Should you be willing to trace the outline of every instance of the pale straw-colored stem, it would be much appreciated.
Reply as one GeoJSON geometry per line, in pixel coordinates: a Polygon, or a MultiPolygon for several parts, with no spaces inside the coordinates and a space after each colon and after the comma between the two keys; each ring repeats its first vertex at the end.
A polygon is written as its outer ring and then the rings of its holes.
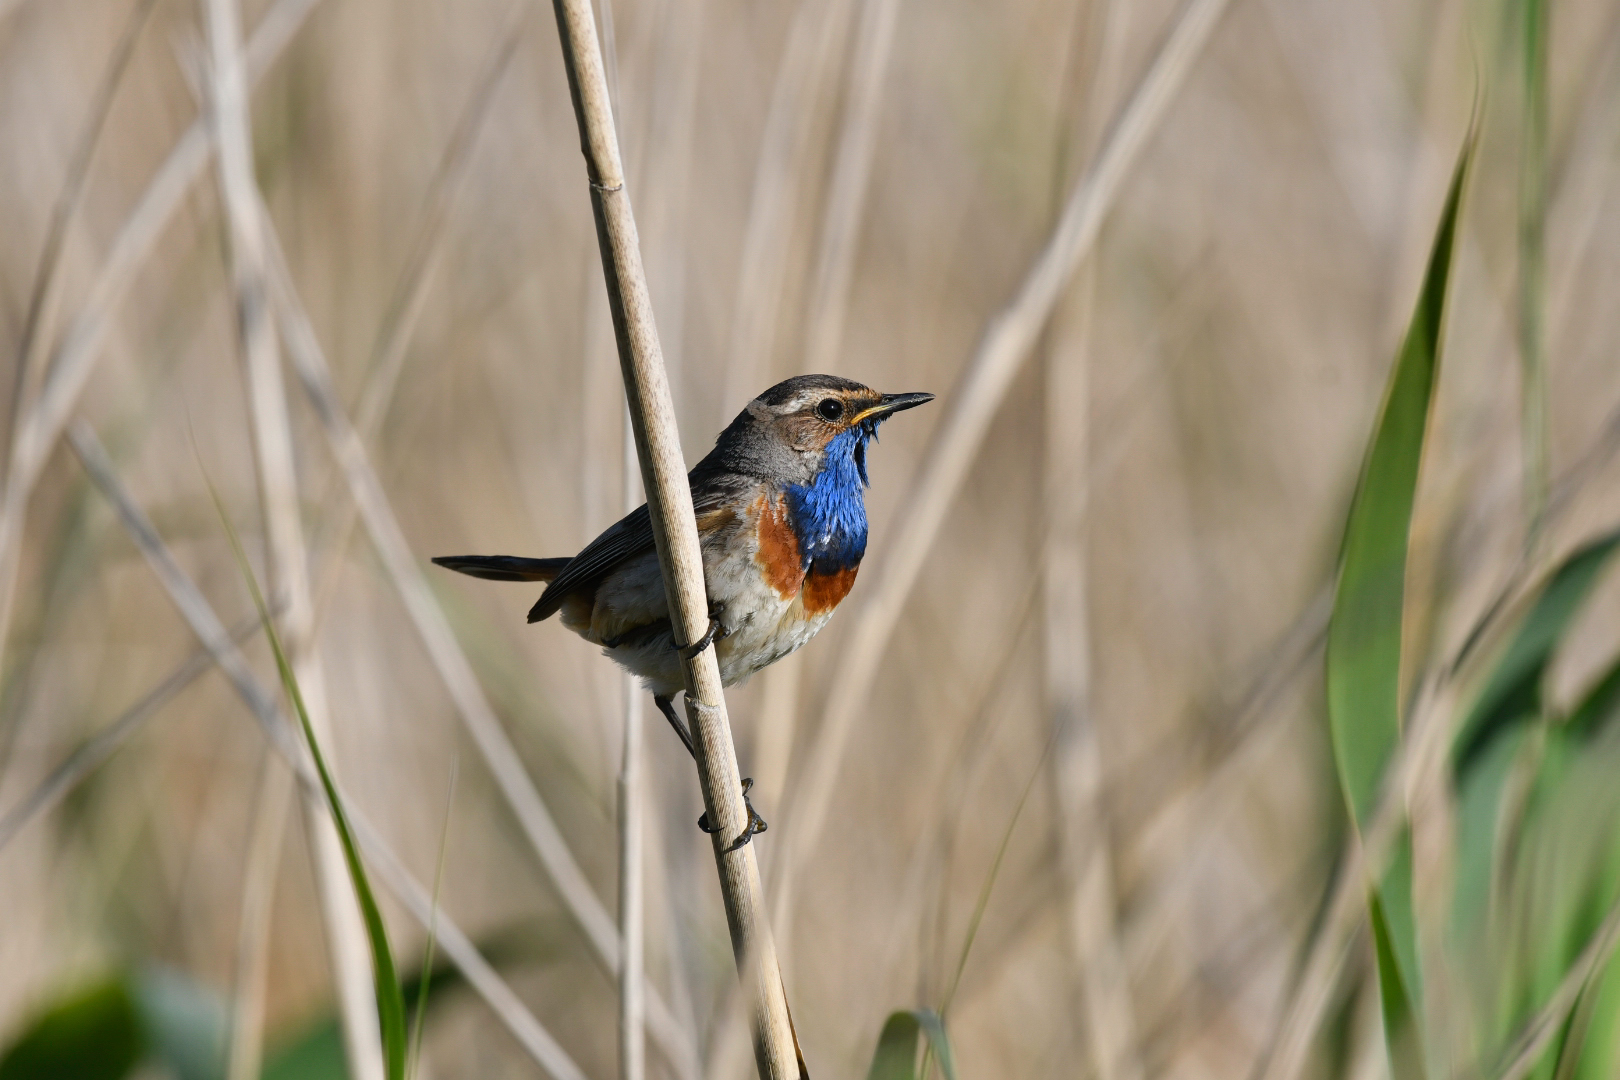
{"type": "Polygon", "coordinates": [[[802,369],[807,372],[831,372],[837,367],[849,305],[860,231],[881,120],[882,89],[888,72],[900,6],[899,0],[863,0],[856,30],[845,111],[827,195],[813,287],[805,321],[807,337],[802,369]]]}
{"type": "Polygon", "coordinates": [[[1313,1040],[1330,1003],[1354,934],[1366,912],[1369,895],[1377,890],[1408,818],[1413,799],[1434,797],[1432,790],[1418,788],[1422,778],[1430,776],[1453,737],[1459,679],[1451,678],[1442,683],[1432,679],[1424,686],[1401,743],[1385,771],[1378,804],[1364,831],[1349,841],[1322,918],[1311,941],[1299,977],[1286,998],[1288,1004],[1255,1080],[1292,1080],[1302,1072],[1313,1040]]]}
{"type": "MultiPolygon", "coordinates": [[[[146,514],[122,482],[90,425],[79,419],[68,431],[69,442],[95,485],[111,503],[124,528],[175,605],[244,703],[275,751],[292,767],[307,798],[322,791],[307,751],[272,694],[252,672],[248,662],[194,582],[184,572],[146,514]]],[[[584,1080],[584,1074],[442,910],[435,915],[432,895],[411,875],[353,802],[345,799],[345,808],[361,849],[390,888],[422,926],[434,925],[440,947],[534,1060],[555,1080],[584,1080]]]]}
{"type": "MultiPolygon", "coordinates": [[[[1118,905],[1104,788],[1105,768],[1093,691],[1088,527],[1093,464],[1090,377],[1096,283],[1095,260],[1088,260],[1076,274],[1067,303],[1054,318],[1045,363],[1045,509],[1047,516],[1043,581],[1046,704],[1055,739],[1049,763],[1058,805],[1056,829],[1066,897],[1067,938],[1079,984],[1088,1052],[1098,1080],[1141,1080],[1144,1071],[1137,1049],[1137,1024],[1117,915],[1118,905]]],[[[1128,4],[1105,1],[1095,6],[1100,44],[1095,51],[1084,101],[1073,113],[1081,140],[1093,141],[1117,90],[1128,22],[1128,4]]]]}
{"type": "Polygon", "coordinates": [[[1565,1023],[1583,990],[1587,990],[1594,975],[1602,970],[1620,940],[1620,899],[1610,906],[1604,919],[1544,1005],[1527,1023],[1502,1060],[1501,1066],[1494,1071],[1478,1074],[1493,1080],[1523,1080],[1542,1060],[1553,1039],[1565,1029],[1565,1023]]]}
{"type": "Polygon", "coordinates": [[[226,1080],[257,1080],[261,1073],[270,952],[269,945],[275,891],[290,804],[295,785],[295,774],[276,756],[268,753],[264,760],[245,862],[242,903],[238,927],[234,990],[226,1080]]]}
{"type": "Polygon", "coordinates": [[[1072,191],[1055,230],[1011,302],[993,318],[948,403],[947,412],[896,520],[898,531],[881,562],[840,657],[819,729],[786,816],[786,828],[778,850],[779,879],[774,883],[773,925],[790,926],[796,873],[810,854],[824,826],[848,737],[869,694],[906,601],[951,504],[1015,375],[1022,367],[1062,291],[1082,258],[1088,253],[1128,171],[1197,59],[1226,5],[1226,0],[1191,0],[1181,12],[1154,61],[1112,124],[1093,162],[1072,191]]]}
{"type": "MultiPolygon", "coordinates": [[[[642,1080],[645,1076],[645,798],[643,724],[645,694],[634,677],[626,672],[619,677],[623,695],[623,742],[618,794],[620,844],[619,881],[619,928],[624,958],[619,971],[620,1012],[619,1017],[620,1080],[642,1080]]],[[[626,512],[633,511],[640,503],[633,430],[627,413],[624,420],[623,490],[626,512]]]]}
{"type": "MultiPolygon", "coordinates": [[[[200,117],[185,131],[121,227],[88,290],[87,297],[53,352],[39,396],[28,404],[11,433],[4,492],[0,494],[0,654],[4,653],[15,597],[21,544],[28,502],[51,451],[87,383],[119,305],[138,270],[207,163],[212,140],[208,118],[200,117]]],[[[257,26],[246,52],[247,81],[254,84],[281,53],[318,0],[278,0],[257,26]]]]}
{"type": "MultiPolygon", "coordinates": [[[[221,201],[228,227],[230,268],[236,299],[236,319],[267,545],[270,594],[285,604],[279,629],[305,703],[311,728],[335,767],[339,757],[328,705],[324,671],[314,639],[314,612],[302,523],[292,435],[268,290],[265,228],[254,170],[251,122],[242,52],[238,0],[207,0],[209,114],[213,120],[221,201]]],[[[385,1071],[371,959],[363,920],[345,862],[341,842],[323,800],[311,798],[304,805],[349,1074],[356,1080],[383,1080],[385,1071]]],[[[280,822],[264,825],[268,881],[253,883],[269,894],[280,845],[280,822]]],[[[242,971],[263,978],[262,942],[249,942],[242,971]]],[[[275,814],[287,806],[272,782],[262,809],[275,814]]],[[[268,916],[243,920],[248,930],[268,933],[268,916]]],[[[262,986],[246,988],[246,1001],[262,1003],[264,991],[262,986]]],[[[258,1062],[245,1061],[243,1076],[256,1075],[258,1062]]],[[[258,1016],[243,1025],[256,1031],[258,1016]]]]}
{"type": "MultiPolygon", "coordinates": [[[[130,739],[160,709],[214,667],[214,658],[207,649],[200,649],[191,655],[104,729],[74,751],[28,794],[0,817],[0,851],[30,822],[53,808],[130,739]]],[[[255,616],[238,623],[229,633],[230,640],[241,644],[260,630],[260,620],[255,616]]]]}
{"type": "MultiPolygon", "coordinates": [[[[695,641],[706,633],[709,617],[700,544],[687,477],[620,154],[590,0],[555,0],[555,11],[580,134],[625,385],[672,624],[681,640],[695,641]]],[[[749,823],[715,652],[709,647],[685,663],[687,712],[708,820],[715,826],[713,845],[739,976],[748,990],[760,1076],[774,1080],[799,1075],[798,1055],[752,844],[734,845],[749,823]]]]}
{"type": "Polygon", "coordinates": [[[815,117],[834,88],[835,61],[848,24],[851,0],[801,0],[793,17],[783,58],[779,61],[756,167],[738,277],[738,292],[728,344],[722,387],[723,408],[729,409],[759,393],[762,372],[770,371],[803,187],[811,169],[812,136],[815,117]]]}
{"type": "MultiPolygon", "coordinates": [[[[403,533],[362,442],[337,397],[326,358],[291,281],[273,229],[266,232],[272,302],[280,320],[288,356],[313,408],[360,512],[362,522],[434,666],[489,769],[564,904],[607,969],[616,974],[622,957],[615,923],[589,883],[501,725],[403,533]]],[[[648,1030],[676,1074],[685,1080],[698,1076],[696,1052],[655,988],[647,989],[648,1030]]]]}
{"type": "MultiPolygon", "coordinates": [[[[445,250],[446,224],[464,183],[474,150],[498,89],[515,53],[535,0],[514,0],[505,17],[498,42],[444,150],[428,190],[421,221],[379,331],[355,413],[355,424],[364,443],[372,444],[391,404],[412,340],[445,250]]],[[[326,610],[341,573],[358,516],[352,500],[323,498],[319,527],[312,548],[322,567],[316,592],[317,622],[326,610]]]]}
{"type": "MultiPolygon", "coordinates": [[[[770,363],[800,188],[809,148],[808,129],[821,98],[830,95],[833,51],[843,10],[824,12],[817,34],[799,23],[819,10],[813,0],[800,5],[781,67],[761,152],[744,251],[745,268],[741,282],[726,390],[753,394],[740,384],[766,381],[753,373],[770,363]]],[[[802,372],[837,372],[882,110],[883,95],[900,7],[898,0],[862,0],[855,28],[843,110],[824,207],[808,305],[805,312],[802,372]]],[[[762,672],[763,694],[756,721],[759,790],[780,801],[786,784],[797,717],[802,658],[790,656],[762,672]]],[[[722,1000],[713,1056],[716,1076],[740,1075],[746,1055],[743,1028],[732,992],[722,1000]]]]}
{"type": "Polygon", "coordinates": [[[63,259],[69,228],[80,208],[92,157],[129,61],[155,0],[136,0],[93,96],[85,125],[67,165],[64,181],[52,209],[22,330],[6,433],[8,446],[27,402],[31,400],[37,389],[41,357],[53,331],[61,296],[63,259]]]}
{"type": "Polygon", "coordinates": [[[643,718],[644,692],[628,674],[621,679],[624,694],[622,763],[618,781],[619,841],[619,927],[624,959],[619,970],[619,1074],[622,1080],[642,1080],[645,1076],[645,948],[644,887],[645,843],[643,755],[643,718]]]}

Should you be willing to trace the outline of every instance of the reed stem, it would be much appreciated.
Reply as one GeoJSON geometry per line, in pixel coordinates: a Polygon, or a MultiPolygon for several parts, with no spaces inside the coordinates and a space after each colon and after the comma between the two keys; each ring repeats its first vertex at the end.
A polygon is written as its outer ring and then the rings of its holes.
{"type": "MultiPolygon", "coordinates": [[[[641,470],[672,619],[683,641],[695,641],[704,635],[709,619],[701,551],[682,452],[622,165],[603,61],[589,0],[554,0],[564,59],[581,136],[604,271],[641,470]]],[[[762,885],[752,844],[735,847],[731,841],[747,828],[747,811],[714,650],[706,649],[685,663],[688,722],[695,741],[699,779],[709,820],[716,825],[713,844],[738,972],[749,993],[759,1074],[770,1080],[802,1075],[765,906],[762,885]]]]}

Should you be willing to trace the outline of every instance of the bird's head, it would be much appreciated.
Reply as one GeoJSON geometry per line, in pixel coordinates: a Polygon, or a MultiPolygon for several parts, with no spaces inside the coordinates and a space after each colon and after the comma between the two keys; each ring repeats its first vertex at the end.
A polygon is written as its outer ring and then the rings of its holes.
{"type": "Polygon", "coordinates": [[[715,452],[729,469],[788,483],[808,484],[830,464],[852,463],[862,482],[866,482],[865,451],[867,443],[875,438],[878,425],[891,414],[932,401],[930,393],[883,394],[857,382],[831,375],[802,375],[780,382],[755,398],[719,437],[715,452]]]}

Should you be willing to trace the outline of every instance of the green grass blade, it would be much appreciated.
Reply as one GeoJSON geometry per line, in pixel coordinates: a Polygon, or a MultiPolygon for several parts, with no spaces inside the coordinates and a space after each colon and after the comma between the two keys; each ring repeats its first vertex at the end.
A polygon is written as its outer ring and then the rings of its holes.
{"type": "Polygon", "coordinates": [[[403,996],[386,930],[339,795],[315,735],[295,675],[287,659],[250,563],[211,483],[208,487],[270,644],[284,690],[301,724],[324,791],[363,918],[373,959],[377,1004],[388,1080],[405,1080],[408,1037],[403,996]]]}
{"type": "Polygon", "coordinates": [[[1548,578],[1458,730],[1454,760],[1457,777],[1463,778],[1490,743],[1511,725],[1543,714],[1542,681],[1547,667],[1567,631],[1584,604],[1620,542],[1620,532],[1613,532],[1582,547],[1563,561],[1548,578]]]}
{"type": "Polygon", "coordinates": [[[896,1011],[887,1018],[881,1033],[866,1080],[919,1080],[926,1065],[921,1070],[918,1065],[919,1035],[925,1038],[929,1054],[938,1061],[946,1080],[956,1080],[954,1057],[941,1017],[931,1009],[896,1011]]]}
{"type": "Polygon", "coordinates": [[[1347,524],[1327,648],[1327,691],[1335,757],[1347,802],[1357,825],[1364,825],[1376,802],[1384,772],[1401,736],[1398,699],[1401,650],[1401,625],[1409,531],[1430,406],[1437,374],[1442,321],[1460,195],[1469,151],[1465,147],[1451,185],[1416,310],[1396,361],[1347,524]]]}
{"type": "MultiPolygon", "coordinates": [[[[1403,611],[1410,526],[1439,363],[1443,322],[1461,194],[1472,149],[1471,136],[1460,154],[1439,223],[1417,305],[1395,362],[1347,522],[1327,647],[1327,700],[1335,761],[1350,815],[1358,828],[1366,828],[1375,809],[1387,768],[1401,740],[1400,689],[1403,611]]],[[[1392,1006],[1409,1011],[1420,996],[1410,892],[1410,850],[1404,844],[1379,895],[1373,914],[1385,937],[1379,964],[1386,1014],[1392,1006]]],[[[1391,1039],[1392,1062],[1398,1067],[1412,1059],[1391,1039]]],[[[1413,1018],[1388,1025],[1392,1036],[1413,1018]]]]}

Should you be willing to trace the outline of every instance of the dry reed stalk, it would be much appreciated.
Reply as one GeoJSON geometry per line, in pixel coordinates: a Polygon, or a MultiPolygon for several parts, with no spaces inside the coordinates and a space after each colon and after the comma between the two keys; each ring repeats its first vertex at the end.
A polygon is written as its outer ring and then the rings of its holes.
{"type": "MultiPolygon", "coordinates": [[[[623,694],[623,741],[621,769],[618,784],[618,804],[620,837],[619,888],[619,928],[623,957],[619,973],[620,1014],[619,1019],[619,1074],[622,1080],[642,1080],[645,1076],[645,857],[643,708],[644,695],[635,678],[626,672],[619,677],[623,694]]],[[[623,490],[626,513],[639,506],[633,431],[627,413],[624,422],[623,490]]]]}
{"type": "MultiPolygon", "coordinates": [[[[265,232],[268,225],[254,173],[251,124],[242,52],[238,0],[207,0],[209,113],[215,126],[216,168],[229,237],[229,259],[236,299],[237,326],[267,545],[270,594],[286,606],[279,629],[307,709],[309,724],[336,770],[336,752],[323,668],[314,638],[314,610],[303,530],[292,433],[269,294],[265,232]]],[[[354,1080],[383,1080],[385,1072],[369,943],[337,831],[323,799],[308,798],[304,805],[348,1067],[354,1080]]],[[[279,858],[281,823],[265,823],[263,888],[268,895],[279,858]]],[[[268,814],[285,811],[289,786],[272,779],[260,808],[268,814]]],[[[252,958],[268,946],[249,942],[243,972],[263,977],[263,965],[252,958]]],[[[248,988],[247,1001],[263,1002],[263,987],[248,988]]],[[[269,924],[267,914],[256,927],[244,926],[266,934],[269,924]]],[[[257,1073],[257,1061],[243,1062],[248,1077],[257,1073]]],[[[255,1037],[261,1017],[246,1020],[255,1037]]]]}
{"type": "MultiPolygon", "coordinates": [[[[271,746],[293,770],[307,796],[321,790],[308,753],[270,691],[254,676],[248,662],[194,582],[184,572],[148,517],[123,484],[93,429],[80,419],[68,430],[69,443],[94,483],[112,505],[123,526],[177,609],[245,704],[271,746]]],[[[434,926],[439,946],[537,1063],[556,1080],[584,1080],[584,1075],[453,921],[435,903],[352,802],[345,799],[345,807],[359,845],[384,881],[423,927],[434,926]]]]}
{"type": "Polygon", "coordinates": [[[738,291],[722,383],[722,402],[746,401],[760,391],[761,373],[771,367],[803,183],[809,174],[814,118],[830,96],[835,57],[845,34],[851,0],[801,0],[791,23],[784,55],[778,65],[754,179],[738,277],[738,291]]]}
{"type": "MultiPolygon", "coordinates": [[[[199,117],[182,135],[119,230],[74,319],[54,349],[39,396],[30,402],[12,431],[4,491],[0,496],[0,654],[4,653],[15,601],[21,544],[29,499],[52,450],[90,377],[117,308],[140,267],[208,161],[212,140],[208,117],[199,117]]],[[[288,44],[318,0],[278,0],[255,29],[246,54],[247,83],[255,84],[288,44]]]]}
{"type": "Polygon", "coordinates": [[[1444,679],[1426,679],[1401,742],[1386,769],[1379,800],[1364,832],[1348,841],[1324,915],[1316,928],[1298,977],[1286,998],[1287,1007],[1256,1072],[1257,1080],[1294,1080],[1304,1067],[1312,1041],[1330,1002],[1354,934],[1366,912],[1368,896],[1379,886],[1413,802],[1436,796],[1432,790],[1418,790],[1418,782],[1437,773],[1437,760],[1442,758],[1454,735],[1461,681],[1453,671],[1444,679]]]}
{"type": "MultiPolygon", "coordinates": [[[[1138,1031],[1117,916],[1117,899],[1106,804],[1102,797],[1105,773],[1092,694],[1092,649],[1088,575],[1091,417],[1090,373],[1096,264],[1088,259],[1077,272],[1067,309],[1054,317],[1045,365],[1045,511],[1048,516],[1043,561],[1046,702],[1055,739],[1050,764],[1059,810],[1056,830],[1067,888],[1068,942],[1079,978],[1090,1062],[1100,1080],[1140,1080],[1144,1070],[1137,1051],[1138,1031]]],[[[1096,7],[1101,26],[1082,115],[1082,139],[1089,141],[1104,120],[1118,85],[1128,22],[1128,5],[1105,0],[1096,7]]]]}
{"type": "Polygon", "coordinates": [[[136,0],[92,98],[86,121],[65,171],[64,181],[52,208],[21,334],[6,433],[7,446],[26,404],[36,392],[41,354],[54,329],[61,296],[63,257],[68,231],[79,210],[93,155],[122,79],[155,0],[136,0]]]}
{"type": "Polygon", "coordinates": [[[1522,1080],[1538,1066],[1553,1039],[1566,1029],[1566,1022],[1579,997],[1595,975],[1600,972],[1620,942],[1620,899],[1610,906],[1604,919],[1544,1005],[1528,1022],[1497,1070],[1479,1075],[1491,1080],[1522,1080]]]}
{"type": "MultiPolygon", "coordinates": [[[[554,4],[570,89],[578,121],[614,326],[659,559],[674,624],[683,640],[696,641],[708,631],[709,619],[701,550],[686,472],[621,160],[590,0],[555,0],[554,4]]],[[[733,843],[749,824],[716,658],[712,647],[685,661],[687,712],[708,819],[715,827],[713,846],[739,975],[749,993],[760,1076],[774,1080],[802,1074],[763,897],[763,889],[752,845],[733,843]]]]}
{"type": "MultiPolygon", "coordinates": [[[[433,664],[498,786],[563,902],[608,970],[616,974],[622,959],[616,926],[582,871],[499,722],[405,538],[361,440],[338,399],[322,349],[295,290],[273,229],[266,230],[272,303],[280,320],[289,359],[313,406],[373,544],[433,664]]],[[[648,1029],[671,1067],[684,1080],[694,1080],[698,1073],[696,1052],[654,986],[647,987],[648,1029]]]]}
{"type": "MultiPolygon", "coordinates": [[[[416,328],[443,255],[447,220],[462,188],[476,143],[498,89],[515,53],[533,6],[533,0],[514,0],[505,17],[497,45],[460,116],[429,185],[421,221],[379,330],[355,414],[355,423],[363,442],[372,443],[389,409],[416,328]]],[[[340,574],[358,516],[352,501],[323,498],[319,532],[311,546],[324,562],[317,593],[317,618],[325,611],[340,574]]]]}
{"type": "Polygon", "coordinates": [[[237,940],[236,961],[226,1080],[259,1080],[262,1063],[265,1007],[268,981],[270,931],[276,880],[295,780],[294,773],[272,754],[265,754],[246,856],[237,940]]]}
{"type": "MultiPolygon", "coordinates": [[[[160,709],[214,666],[213,656],[204,648],[191,655],[104,729],[74,751],[28,794],[0,817],[0,851],[29,823],[57,805],[94,771],[102,765],[138,731],[160,709]]],[[[238,623],[229,631],[229,638],[236,643],[245,642],[260,630],[260,620],[255,616],[238,623]]]]}
{"type": "Polygon", "coordinates": [[[1190,70],[1225,7],[1227,0],[1188,0],[1155,59],[1109,129],[1093,163],[1074,187],[1055,230],[1011,302],[993,318],[950,398],[948,410],[896,520],[899,532],[884,556],[836,666],[822,720],[793,797],[779,851],[773,923],[782,928],[791,924],[796,872],[808,857],[824,826],[845,747],[859,710],[868,696],[907,597],[993,417],[1078,263],[1088,252],[1126,174],[1190,70]]]}
{"type": "MultiPolygon", "coordinates": [[[[770,364],[788,258],[813,114],[830,89],[831,57],[839,20],[848,16],[834,12],[824,18],[814,54],[806,47],[811,38],[797,20],[813,10],[813,0],[805,0],[794,23],[764,139],[746,239],[730,375],[740,385],[744,369],[770,364]],[[744,362],[737,350],[752,349],[744,362]]],[[[883,88],[893,50],[900,0],[863,0],[855,30],[842,119],[832,166],[807,310],[801,372],[830,372],[837,368],[880,122],[883,88]]],[[[796,723],[801,660],[791,656],[764,671],[762,701],[757,720],[760,789],[779,799],[786,785],[796,723]]],[[[745,1042],[734,987],[728,989],[718,1012],[721,1019],[711,1058],[717,1075],[732,1076],[742,1071],[745,1042]]]]}
{"type": "Polygon", "coordinates": [[[899,0],[863,0],[856,30],[843,122],[828,188],[814,282],[806,318],[807,340],[801,369],[808,372],[832,371],[836,366],[846,323],[860,231],[881,118],[882,90],[888,70],[899,12],[899,0]]]}

